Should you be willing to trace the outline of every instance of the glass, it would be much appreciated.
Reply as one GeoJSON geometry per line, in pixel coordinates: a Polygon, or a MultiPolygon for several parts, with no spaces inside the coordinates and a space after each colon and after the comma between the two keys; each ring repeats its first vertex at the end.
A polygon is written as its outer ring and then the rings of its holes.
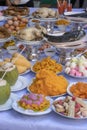
{"type": "Polygon", "coordinates": [[[40,0],[34,0],[33,3],[34,3],[34,7],[36,7],[36,8],[40,7],[40,0]]]}
{"type": "Polygon", "coordinates": [[[67,7],[67,11],[72,11],[72,4],[68,4],[67,7]]]}
{"type": "Polygon", "coordinates": [[[67,0],[58,0],[57,5],[59,14],[63,14],[65,10],[67,7],[67,0]]]}

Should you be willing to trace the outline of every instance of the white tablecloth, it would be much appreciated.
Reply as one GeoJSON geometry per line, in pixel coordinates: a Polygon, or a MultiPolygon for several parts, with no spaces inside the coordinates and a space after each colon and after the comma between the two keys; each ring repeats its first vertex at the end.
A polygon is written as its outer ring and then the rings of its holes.
{"type": "MultiPolygon", "coordinates": [[[[29,116],[21,114],[11,109],[11,110],[0,112],[0,130],[87,130],[87,119],[81,120],[76,120],[62,117],[58,115],[52,111],[52,112],[46,115],[34,116],[29,116]]],[[[27,74],[23,76],[27,79],[27,83],[31,82],[29,81],[36,75],[32,72],[30,72],[27,74]]],[[[16,92],[17,95],[22,95],[24,93],[28,91],[25,88],[24,90],[16,92]]],[[[68,79],[70,83],[71,82],[77,81],[77,79],[74,79],[69,77],[65,75],[67,79],[68,79]]],[[[80,82],[81,80],[86,81],[86,80],[81,79],[80,82]]],[[[30,10],[33,11],[33,9],[30,10]]]]}

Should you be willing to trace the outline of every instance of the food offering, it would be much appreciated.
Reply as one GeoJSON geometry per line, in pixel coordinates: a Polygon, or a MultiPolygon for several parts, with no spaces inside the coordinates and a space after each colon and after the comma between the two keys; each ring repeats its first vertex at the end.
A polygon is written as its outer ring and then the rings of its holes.
{"type": "Polygon", "coordinates": [[[28,23],[28,19],[27,18],[23,18],[19,15],[13,17],[9,19],[8,19],[4,25],[5,28],[11,33],[15,35],[18,31],[26,27],[28,23]]]}
{"type": "Polygon", "coordinates": [[[44,111],[49,108],[50,104],[50,101],[46,99],[46,97],[40,94],[27,94],[23,95],[21,99],[18,101],[18,105],[24,109],[31,110],[35,111],[33,112],[39,112],[37,111],[41,112],[39,111],[44,111]]]}
{"type": "Polygon", "coordinates": [[[43,69],[39,71],[36,75],[36,77],[29,86],[28,89],[30,92],[38,94],[42,94],[46,96],[58,96],[66,93],[67,85],[68,87],[68,82],[66,78],[61,75],[59,76],[57,75],[53,72],[49,70],[48,70],[43,69]]]}
{"type": "Polygon", "coordinates": [[[15,46],[15,41],[14,40],[10,40],[6,42],[5,42],[3,46],[1,46],[5,49],[7,49],[7,47],[11,46],[15,46]]]}
{"type": "Polygon", "coordinates": [[[51,57],[46,57],[47,58],[43,58],[41,61],[37,61],[32,68],[33,71],[37,73],[39,71],[43,69],[49,70],[53,71],[53,72],[58,74],[59,73],[60,73],[63,69],[62,65],[56,62],[56,60],[49,58],[51,57]]]}
{"type": "Polygon", "coordinates": [[[71,22],[65,19],[60,19],[56,21],[55,24],[58,25],[63,25],[68,26],[70,23],[71,22]]]}
{"type": "Polygon", "coordinates": [[[7,39],[11,37],[11,35],[7,29],[3,27],[0,27],[0,39],[1,41],[5,39],[7,39]]]}
{"type": "Polygon", "coordinates": [[[9,16],[13,16],[11,17],[19,15],[21,16],[25,16],[29,15],[29,8],[27,7],[21,7],[9,6],[11,7],[6,8],[8,9],[2,10],[3,15],[8,17],[9,16]]]}
{"type": "Polygon", "coordinates": [[[74,57],[69,60],[71,61],[67,61],[65,65],[65,73],[73,77],[83,78],[87,77],[87,59],[83,56],[79,57],[74,57]]]}
{"type": "Polygon", "coordinates": [[[87,102],[84,102],[82,99],[74,97],[66,96],[68,97],[60,97],[56,99],[53,103],[52,108],[56,113],[64,117],[74,119],[83,119],[87,118],[87,102]]]}
{"type": "Polygon", "coordinates": [[[47,18],[56,18],[57,16],[57,12],[55,10],[48,8],[45,7],[37,9],[34,13],[33,11],[32,16],[35,18],[41,19],[40,18],[42,19],[47,18]]]}
{"type": "Polygon", "coordinates": [[[69,95],[74,95],[72,96],[78,97],[83,99],[87,99],[87,83],[85,82],[79,82],[81,81],[74,83],[70,84],[68,88],[67,87],[67,91],[69,95]]]}
{"type": "Polygon", "coordinates": [[[11,59],[9,58],[4,59],[4,61],[0,63],[0,65],[5,64],[3,63],[11,62],[15,64],[17,68],[19,74],[23,74],[27,72],[29,72],[29,71],[31,67],[31,63],[22,55],[18,53],[14,53],[16,54],[13,54],[11,59]],[[18,56],[18,60],[17,58],[18,56]]]}
{"type": "MultiPolygon", "coordinates": [[[[44,35],[42,34],[46,34],[47,31],[46,30],[44,27],[38,25],[34,27],[29,27],[19,31],[17,35],[17,38],[21,40],[29,42],[36,41],[41,41],[43,39],[44,35]]],[[[35,45],[35,42],[34,43],[35,45]]]]}

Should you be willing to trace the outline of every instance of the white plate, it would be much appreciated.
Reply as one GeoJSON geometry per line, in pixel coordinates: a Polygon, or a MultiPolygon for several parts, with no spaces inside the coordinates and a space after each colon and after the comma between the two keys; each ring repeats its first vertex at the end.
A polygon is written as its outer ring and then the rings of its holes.
{"type": "MultiPolygon", "coordinates": [[[[33,82],[34,77],[29,83],[27,89],[28,92],[32,93],[30,89],[29,88],[30,86],[33,82]]],[[[47,95],[51,98],[56,98],[62,96],[64,96],[66,93],[63,94],[52,96],[47,95]]],[[[35,93],[33,94],[38,94],[36,93],[35,93]]]]}
{"type": "Polygon", "coordinates": [[[4,111],[7,110],[12,109],[12,104],[15,99],[17,99],[17,95],[13,93],[12,92],[9,98],[5,104],[1,105],[0,106],[0,111],[4,111]]]}
{"type": "MultiPolygon", "coordinates": [[[[22,114],[34,116],[44,115],[50,113],[51,111],[51,107],[50,107],[46,110],[41,112],[35,112],[32,110],[26,110],[19,106],[18,107],[17,101],[20,99],[18,99],[15,101],[14,102],[12,105],[13,109],[18,112],[22,114]]],[[[51,98],[47,97],[46,98],[50,101],[50,105],[52,104],[53,100],[51,98]]]]}
{"type": "Polygon", "coordinates": [[[72,15],[85,13],[85,11],[71,11],[69,12],[64,12],[64,15],[68,16],[72,15]]]}
{"type": "Polygon", "coordinates": [[[35,45],[33,46],[38,45],[39,45],[43,43],[44,39],[43,39],[39,41],[27,41],[22,39],[18,37],[15,37],[22,43],[20,44],[31,45],[35,45]]]}
{"type": "Polygon", "coordinates": [[[21,76],[19,76],[17,81],[14,86],[11,86],[11,90],[12,92],[21,90],[27,87],[28,84],[27,83],[26,78],[25,78],[21,76]]]}
{"type": "MultiPolygon", "coordinates": [[[[31,0],[20,0],[20,3],[17,5],[25,4],[29,1],[31,0]]],[[[14,0],[10,0],[12,4],[14,1],[14,0]]]]}
{"type": "Polygon", "coordinates": [[[54,22],[58,19],[56,18],[34,18],[42,22],[51,22],[49,21],[53,22],[52,21],[54,22]]]}
{"type": "Polygon", "coordinates": [[[72,22],[77,23],[87,23],[87,18],[75,17],[67,17],[69,16],[65,17],[72,22]]]}
{"type": "Polygon", "coordinates": [[[6,42],[12,39],[13,37],[11,35],[10,37],[1,39],[0,40],[1,44],[3,42],[6,42]]]}
{"type": "MultiPolygon", "coordinates": [[[[59,115],[66,118],[78,120],[79,119],[87,119],[87,117],[78,118],[66,116],[56,111],[54,105],[52,105],[52,110],[59,115]]],[[[65,99],[65,96],[61,96],[63,97],[60,97],[55,100],[54,101],[54,102],[58,100],[63,99],[61,100],[65,99]]]]}

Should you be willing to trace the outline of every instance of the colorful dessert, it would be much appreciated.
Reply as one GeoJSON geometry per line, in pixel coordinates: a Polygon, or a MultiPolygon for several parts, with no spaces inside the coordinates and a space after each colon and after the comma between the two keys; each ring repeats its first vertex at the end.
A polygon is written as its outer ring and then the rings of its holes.
{"type": "Polygon", "coordinates": [[[34,94],[30,93],[32,94],[26,94],[23,96],[22,97],[18,102],[18,105],[23,108],[25,109],[32,110],[36,112],[41,111],[45,111],[47,108],[48,110],[48,108],[50,105],[49,99],[48,101],[45,97],[46,96],[44,96],[40,94],[34,94]]]}
{"type": "Polygon", "coordinates": [[[79,57],[80,58],[75,57],[71,58],[71,60],[66,62],[66,66],[65,64],[66,68],[65,66],[65,72],[70,75],[72,76],[79,77],[83,77],[81,76],[86,77],[87,75],[87,59],[83,56],[79,57]]]}
{"type": "Polygon", "coordinates": [[[57,112],[62,115],[73,118],[82,118],[87,117],[87,105],[82,99],[74,97],[67,96],[67,97],[64,98],[64,97],[58,100],[55,100],[53,104],[54,107],[56,112],[57,112]]]}

